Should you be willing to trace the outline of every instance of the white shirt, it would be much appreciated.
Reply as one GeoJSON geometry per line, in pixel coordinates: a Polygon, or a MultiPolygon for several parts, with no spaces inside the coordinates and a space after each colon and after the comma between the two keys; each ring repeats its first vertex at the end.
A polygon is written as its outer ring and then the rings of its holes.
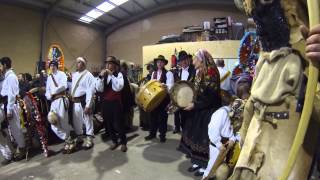
{"type": "Polygon", "coordinates": [[[66,90],[68,86],[67,83],[67,77],[65,73],[61,71],[58,70],[56,73],[52,73],[53,76],[58,86],[59,87],[56,87],[52,78],[51,75],[48,76],[46,86],[46,91],[45,95],[48,100],[51,100],[52,96],[60,93],[66,90]]]}
{"type": "MultiPolygon", "coordinates": [[[[107,81],[108,85],[111,79],[112,86],[112,90],[116,92],[118,92],[122,90],[124,85],[124,80],[123,76],[121,72],[119,72],[117,77],[112,74],[113,75],[108,75],[107,77],[107,81]]],[[[96,83],[96,87],[97,91],[102,92],[104,91],[104,78],[100,79],[101,78],[98,78],[96,83]]]]}
{"type": "Polygon", "coordinates": [[[230,91],[231,89],[230,83],[231,75],[230,70],[229,72],[226,68],[218,67],[218,69],[220,76],[220,80],[221,80],[224,78],[227,73],[229,73],[228,77],[222,82],[222,81],[220,81],[220,88],[226,91],[230,91]]]}
{"type": "Polygon", "coordinates": [[[70,93],[72,97],[80,97],[84,95],[86,95],[86,106],[87,108],[91,107],[93,99],[93,96],[95,92],[95,80],[93,76],[89,71],[85,70],[81,72],[76,72],[72,74],[72,84],[71,88],[70,93]],[[76,89],[75,88],[77,83],[79,84],[78,85],[76,89]],[[80,81],[79,78],[82,77],[80,81]],[[82,76],[83,74],[83,78],[82,76]]]}
{"type": "Polygon", "coordinates": [[[11,113],[13,110],[16,99],[16,97],[19,93],[19,84],[18,79],[13,70],[8,70],[5,74],[5,78],[2,85],[1,94],[3,96],[8,96],[7,113],[11,113]]]}
{"type": "Polygon", "coordinates": [[[231,140],[235,141],[236,139],[234,135],[232,126],[230,120],[229,115],[230,107],[228,106],[224,106],[220,108],[217,111],[212,114],[210,124],[209,122],[208,128],[208,132],[209,138],[212,143],[216,145],[217,148],[220,148],[222,144],[221,141],[222,137],[228,138],[231,140]]]}
{"type": "MultiPolygon", "coordinates": [[[[171,71],[167,71],[166,76],[166,83],[165,83],[168,88],[168,90],[170,90],[174,84],[174,77],[172,72],[171,71]]],[[[155,80],[153,77],[154,77],[154,73],[157,73],[157,78],[156,80],[161,81],[160,80],[162,73],[162,71],[156,71],[158,72],[153,72],[151,78],[153,80],[155,80]]]]}
{"type": "Polygon", "coordinates": [[[183,81],[187,81],[189,76],[189,70],[188,72],[189,67],[185,67],[187,68],[182,68],[181,75],[181,80],[183,81]]]}

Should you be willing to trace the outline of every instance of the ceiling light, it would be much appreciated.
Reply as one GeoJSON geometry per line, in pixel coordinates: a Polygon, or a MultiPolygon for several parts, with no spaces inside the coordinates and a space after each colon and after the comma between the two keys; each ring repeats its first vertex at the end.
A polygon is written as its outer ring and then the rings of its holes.
{"type": "Polygon", "coordinates": [[[83,16],[78,20],[86,23],[89,23],[93,21],[94,19],[87,16],[83,16]]]}
{"type": "Polygon", "coordinates": [[[91,17],[95,19],[99,17],[104,14],[104,13],[97,9],[94,9],[92,10],[85,15],[91,17]]]}
{"type": "Polygon", "coordinates": [[[111,2],[117,5],[118,6],[128,1],[129,0],[108,0],[111,2]]]}
{"type": "Polygon", "coordinates": [[[98,9],[102,11],[107,12],[115,8],[115,6],[107,2],[103,2],[103,3],[96,7],[98,9]]]}

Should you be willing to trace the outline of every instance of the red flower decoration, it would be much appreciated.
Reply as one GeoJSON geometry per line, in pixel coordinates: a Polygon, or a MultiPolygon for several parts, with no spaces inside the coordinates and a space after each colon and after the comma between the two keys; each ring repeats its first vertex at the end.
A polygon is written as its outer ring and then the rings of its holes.
{"type": "Polygon", "coordinates": [[[233,74],[239,75],[238,74],[242,73],[242,70],[238,67],[237,66],[234,70],[233,74]]]}
{"type": "Polygon", "coordinates": [[[216,74],[215,70],[212,68],[208,68],[207,73],[208,75],[212,77],[213,76],[216,74]]]}

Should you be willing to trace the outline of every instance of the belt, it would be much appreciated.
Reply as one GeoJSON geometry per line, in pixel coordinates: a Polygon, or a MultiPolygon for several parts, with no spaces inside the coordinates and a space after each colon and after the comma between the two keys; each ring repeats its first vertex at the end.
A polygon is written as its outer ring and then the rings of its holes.
{"type": "Polygon", "coordinates": [[[81,103],[85,98],[85,94],[84,96],[76,97],[72,97],[71,100],[73,103],[81,103]]]}
{"type": "Polygon", "coordinates": [[[216,145],[210,141],[210,145],[214,146],[215,148],[216,146],[216,145]]]}
{"type": "MultiPolygon", "coordinates": [[[[221,143],[224,145],[228,142],[230,138],[222,137],[221,138],[221,143]]],[[[212,142],[210,140],[210,145],[214,146],[215,147],[217,146],[212,142]]]]}
{"type": "Polygon", "coordinates": [[[8,99],[8,96],[1,96],[0,94],[0,104],[6,104],[8,99]]]}
{"type": "Polygon", "coordinates": [[[285,112],[265,112],[265,118],[268,118],[280,120],[285,120],[289,119],[289,112],[287,111],[283,111],[285,112]]]}
{"type": "Polygon", "coordinates": [[[63,92],[53,95],[52,100],[56,100],[57,99],[66,97],[66,94],[64,90],[63,92]]]}

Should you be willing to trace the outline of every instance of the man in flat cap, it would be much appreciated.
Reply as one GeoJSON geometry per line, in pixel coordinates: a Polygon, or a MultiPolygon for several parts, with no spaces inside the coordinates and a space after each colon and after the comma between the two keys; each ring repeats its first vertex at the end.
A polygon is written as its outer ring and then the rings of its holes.
{"type": "Polygon", "coordinates": [[[127,145],[126,147],[127,141],[125,131],[125,124],[123,116],[123,109],[121,92],[124,86],[124,79],[122,73],[118,70],[120,70],[120,61],[113,56],[109,56],[105,62],[106,68],[101,71],[96,87],[97,91],[103,92],[102,97],[102,114],[106,131],[110,134],[113,143],[110,147],[110,150],[115,150],[121,144],[121,151],[126,153],[127,149],[127,145]],[[120,142],[117,140],[120,139],[120,142]]]}

